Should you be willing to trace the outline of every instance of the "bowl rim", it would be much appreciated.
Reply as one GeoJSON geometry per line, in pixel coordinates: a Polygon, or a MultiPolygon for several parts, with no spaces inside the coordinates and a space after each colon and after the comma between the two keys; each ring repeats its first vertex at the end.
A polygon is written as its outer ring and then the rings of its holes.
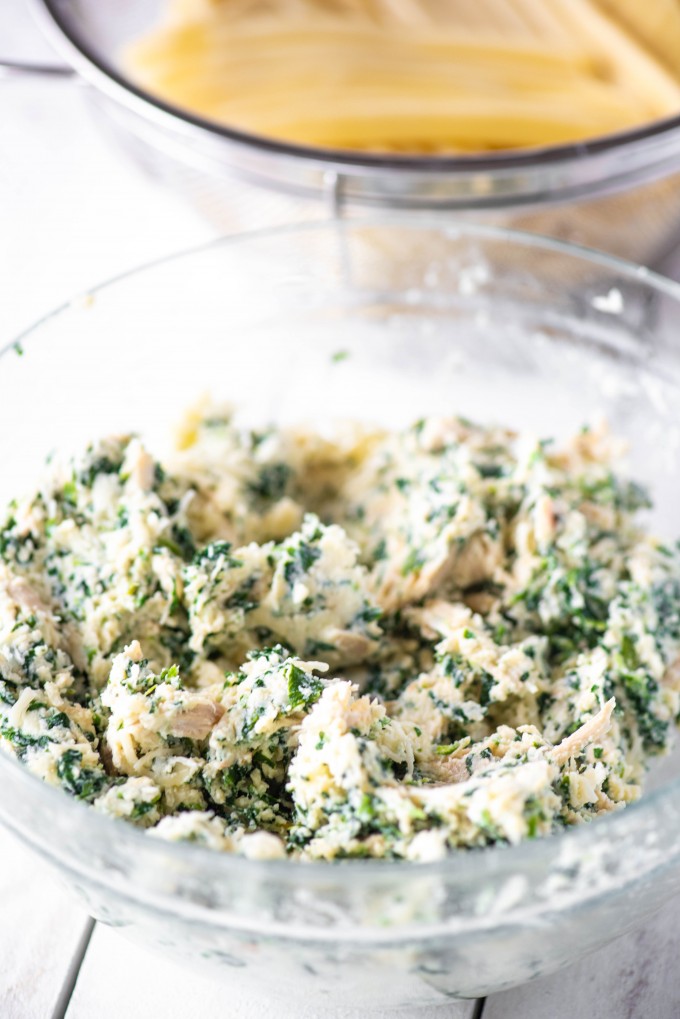
{"type": "Polygon", "coordinates": [[[106,291],[129,278],[175,261],[208,252],[212,249],[254,242],[273,237],[334,230],[349,232],[355,229],[386,228],[434,232],[452,240],[465,235],[491,241],[511,243],[564,255],[613,271],[617,271],[640,284],[649,283],[652,288],[680,302],[680,282],[642,264],[583,244],[525,230],[476,222],[450,219],[444,222],[431,210],[414,217],[401,210],[376,211],[370,210],[358,216],[347,219],[328,216],[308,221],[295,221],[234,231],[142,261],[81,289],[31,322],[0,348],[0,357],[22,345],[37,330],[53,318],[70,309],[79,302],[106,291]]]}
{"type": "MultiPolygon", "coordinates": [[[[161,99],[131,81],[108,60],[99,55],[79,30],[61,11],[63,0],[30,0],[38,17],[50,37],[78,73],[128,108],[154,121],[171,126],[183,134],[197,134],[259,151],[326,167],[330,164],[348,173],[393,171],[398,174],[421,173],[427,177],[444,174],[460,177],[474,172],[519,171],[590,159],[612,151],[630,149],[645,141],[662,137],[680,131],[680,115],[655,119],[637,127],[591,138],[552,146],[536,146],[514,150],[499,150],[492,153],[449,156],[388,155],[292,143],[226,126],[161,99]]],[[[509,195],[505,197],[510,205],[514,198],[509,195]]]]}
{"type": "MultiPolygon", "coordinates": [[[[251,859],[237,853],[221,852],[196,843],[150,838],[146,830],[99,812],[56,787],[48,785],[10,754],[0,750],[0,818],[4,825],[46,856],[56,855],[5,815],[2,800],[2,773],[24,785],[28,794],[48,810],[59,810],[63,816],[70,812],[74,825],[100,832],[107,842],[116,841],[150,857],[155,851],[184,863],[199,865],[213,874],[238,872],[246,876],[265,876],[288,885],[307,878],[327,880],[335,874],[351,872],[353,881],[400,877],[405,875],[478,879],[497,874],[514,875],[529,868],[534,860],[556,859],[562,850],[586,849],[599,834],[605,842],[624,828],[635,827],[635,820],[649,814],[659,805],[676,798],[680,805],[680,774],[633,802],[594,821],[513,845],[496,844],[465,851],[452,851],[434,862],[355,858],[328,861],[291,858],[265,860],[251,859]]],[[[441,218],[430,215],[416,218],[391,212],[347,220],[325,219],[260,228],[222,236],[141,263],[82,290],[45,314],[0,348],[0,360],[12,353],[24,353],[24,344],[41,343],[43,326],[57,318],[78,312],[88,300],[171,264],[222,250],[301,234],[348,233],[381,228],[433,233],[452,240],[468,237],[560,254],[589,265],[606,268],[672,299],[680,307],[680,283],[643,266],[581,245],[522,231],[463,222],[442,225],[441,218]]],[[[112,884],[106,872],[97,869],[99,883],[112,884]]]]}

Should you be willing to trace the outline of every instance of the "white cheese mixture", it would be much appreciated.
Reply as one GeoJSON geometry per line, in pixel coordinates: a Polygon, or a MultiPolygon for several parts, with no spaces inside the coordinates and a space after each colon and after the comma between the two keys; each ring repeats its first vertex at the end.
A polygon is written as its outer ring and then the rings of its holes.
{"type": "Polygon", "coordinates": [[[643,489],[612,472],[619,450],[604,428],[583,431],[562,448],[459,419],[428,419],[399,434],[353,425],[332,440],[303,429],[244,431],[225,413],[213,409],[186,419],[173,461],[161,466],[136,437],[108,437],[65,464],[51,463],[36,494],[12,503],[0,531],[0,744],[45,781],[160,838],[191,841],[253,857],[437,859],[453,849],[516,842],[597,817],[638,797],[647,759],[668,748],[680,706],[680,553],[646,536],[636,516],[649,503],[643,489]]]}

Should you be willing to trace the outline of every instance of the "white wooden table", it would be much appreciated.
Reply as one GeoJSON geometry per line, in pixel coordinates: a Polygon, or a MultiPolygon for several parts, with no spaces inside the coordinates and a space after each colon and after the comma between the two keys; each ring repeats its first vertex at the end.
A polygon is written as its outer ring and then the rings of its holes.
{"type": "MultiPolygon", "coordinates": [[[[77,88],[59,82],[40,87],[30,82],[0,82],[0,346],[25,325],[68,296],[129,266],[209,238],[212,229],[160,188],[119,159],[94,130],[77,88]]],[[[115,931],[93,924],[47,871],[4,832],[0,830],[0,1019],[138,1019],[184,1019],[197,1014],[203,1019],[257,1019],[262,1006],[236,997],[222,985],[195,975],[127,943],[115,931]]],[[[646,926],[565,972],[482,1002],[452,1003],[418,1013],[423,1019],[581,1019],[672,1019],[680,1016],[680,901],[673,901],[646,926]]],[[[0,56],[40,56],[41,48],[18,0],[0,0],[0,56]]],[[[304,1015],[276,1002],[277,1019],[324,1019],[317,1013],[304,1015]]],[[[680,276],[680,256],[666,266],[668,273],[680,276]]],[[[358,1019],[356,1013],[339,1012],[335,1017],[358,1019]]]]}

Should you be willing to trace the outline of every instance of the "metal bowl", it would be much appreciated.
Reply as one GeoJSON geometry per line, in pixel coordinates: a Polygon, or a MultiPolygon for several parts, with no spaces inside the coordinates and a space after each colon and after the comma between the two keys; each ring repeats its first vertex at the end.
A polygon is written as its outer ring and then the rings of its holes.
{"type": "Polygon", "coordinates": [[[262,225],[327,215],[329,205],[335,215],[355,215],[368,207],[384,209],[443,210],[496,224],[511,225],[600,247],[643,261],[652,261],[664,253],[680,228],[680,180],[669,175],[680,171],[680,116],[651,123],[640,128],[574,144],[471,156],[409,156],[340,151],[291,144],[225,127],[173,106],[139,88],[122,71],[120,55],[126,44],[157,21],[162,5],[158,0],[31,0],[52,43],[79,75],[93,86],[92,97],[119,139],[139,161],[184,193],[222,228],[262,225]],[[262,187],[270,191],[267,201],[262,201],[262,187]]]}

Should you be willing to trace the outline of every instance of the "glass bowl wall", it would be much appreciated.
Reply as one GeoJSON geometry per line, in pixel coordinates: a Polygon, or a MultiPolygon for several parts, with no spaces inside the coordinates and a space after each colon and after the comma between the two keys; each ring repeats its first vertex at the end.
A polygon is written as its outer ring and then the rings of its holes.
{"type": "MultiPolygon", "coordinates": [[[[161,452],[172,422],[202,394],[233,402],[247,422],[306,421],[321,427],[337,418],[358,417],[398,426],[427,414],[454,413],[559,437],[604,414],[630,445],[630,472],[650,486],[655,498],[654,527],[667,538],[678,535],[680,412],[680,287],[625,263],[538,238],[489,230],[384,220],[368,223],[315,224],[234,238],[146,267],[81,296],[30,330],[0,359],[0,452],[3,464],[0,499],[28,487],[50,450],[75,448],[104,432],[138,430],[161,452]]],[[[183,845],[163,844],[124,824],[101,816],[41,783],[8,757],[0,756],[0,819],[57,868],[95,916],[160,949],[265,993],[320,1006],[338,992],[347,1006],[408,1006],[492,992],[567,964],[641,921],[680,887],[680,785],[672,759],[642,802],[587,827],[517,847],[455,854],[441,864],[253,862],[183,845]]]]}

